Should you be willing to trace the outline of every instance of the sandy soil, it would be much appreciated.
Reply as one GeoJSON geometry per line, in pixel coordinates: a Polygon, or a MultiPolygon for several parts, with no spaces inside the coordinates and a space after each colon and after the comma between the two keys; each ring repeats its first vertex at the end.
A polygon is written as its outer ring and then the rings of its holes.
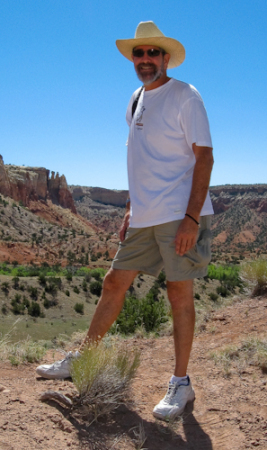
{"type": "MultiPolygon", "coordinates": [[[[209,355],[210,351],[215,350],[232,343],[238,343],[248,336],[266,336],[267,298],[246,300],[214,313],[205,330],[195,338],[189,370],[196,393],[195,405],[188,405],[182,419],[171,425],[155,420],[152,415],[153,407],[165,393],[174,362],[172,337],[165,337],[151,340],[137,339],[132,341],[133,345],[138,345],[142,351],[142,361],[132,388],[133,404],[126,406],[122,406],[108,417],[103,417],[91,425],[74,413],[54,402],[40,402],[39,397],[42,392],[52,389],[67,394],[73,393],[74,388],[71,381],[57,381],[45,380],[35,376],[35,365],[13,367],[8,363],[0,363],[0,450],[63,450],[72,449],[105,450],[109,449],[122,450],[142,449],[153,450],[224,450],[267,449],[267,375],[258,368],[250,365],[240,372],[233,370],[229,377],[225,377],[222,368],[216,365],[209,355]],[[138,443],[137,431],[140,424],[143,428],[146,440],[142,447],[138,443]]],[[[48,354],[44,360],[51,360],[59,355],[48,354]]]]}

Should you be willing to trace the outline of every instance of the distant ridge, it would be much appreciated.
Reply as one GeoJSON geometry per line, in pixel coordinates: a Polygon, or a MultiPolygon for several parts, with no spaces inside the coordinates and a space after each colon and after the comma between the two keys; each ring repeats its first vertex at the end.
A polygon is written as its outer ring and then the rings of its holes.
{"type": "MultiPolygon", "coordinates": [[[[31,212],[63,230],[70,229],[90,235],[90,249],[88,238],[80,238],[75,244],[75,238],[69,240],[69,244],[64,247],[64,242],[59,236],[58,250],[55,252],[56,233],[53,238],[54,242],[50,249],[49,232],[46,239],[47,253],[53,254],[53,261],[66,261],[66,252],[70,251],[80,255],[80,259],[89,252],[107,254],[109,258],[115,254],[121,222],[125,212],[125,204],[128,194],[127,190],[114,190],[97,187],[90,187],[75,185],[68,186],[65,176],[53,173],[44,168],[9,165],[4,165],[3,159],[0,155],[0,195],[12,199],[22,206],[28,207],[31,212]],[[54,209],[57,206],[63,208],[66,212],[54,209]]],[[[260,183],[251,185],[240,184],[213,186],[209,189],[215,212],[212,220],[213,240],[213,252],[219,258],[221,254],[228,253],[245,255],[267,253],[267,184],[260,183]]],[[[5,200],[1,199],[2,218],[0,215],[0,238],[4,243],[6,259],[11,247],[14,254],[19,245],[27,245],[31,248],[29,258],[32,258],[32,250],[37,244],[34,236],[34,247],[29,240],[31,235],[36,236],[32,218],[19,211],[15,220],[15,208],[4,209],[5,200]],[[19,227],[19,218],[24,221],[19,227]]]]}
{"type": "Polygon", "coordinates": [[[64,175],[60,176],[54,172],[51,173],[51,179],[49,175],[50,171],[41,167],[30,167],[10,165],[5,165],[2,157],[0,154],[0,193],[17,201],[19,201],[25,206],[30,206],[30,201],[45,201],[50,200],[55,204],[69,209],[76,214],[76,210],[72,196],[68,188],[67,182],[64,175]]]}

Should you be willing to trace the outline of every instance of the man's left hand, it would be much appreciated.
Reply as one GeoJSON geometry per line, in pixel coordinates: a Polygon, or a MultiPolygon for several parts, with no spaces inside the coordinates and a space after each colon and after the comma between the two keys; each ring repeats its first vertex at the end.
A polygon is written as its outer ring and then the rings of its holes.
{"type": "Polygon", "coordinates": [[[192,248],[193,248],[197,241],[198,233],[198,229],[199,231],[198,225],[190,218],[186,216],[185,216],[178,228],[175,239],[175,245],[176,253],[181,256],[182,256],[186,253],[192,248]]]}

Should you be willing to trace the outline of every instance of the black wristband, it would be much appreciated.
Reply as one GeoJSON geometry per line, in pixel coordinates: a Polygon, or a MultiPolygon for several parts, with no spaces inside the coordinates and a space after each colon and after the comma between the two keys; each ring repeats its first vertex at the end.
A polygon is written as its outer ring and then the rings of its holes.
{"type": "Polygon", "coordinates": [[[200,226],[200,223],[194,218],[190,215],[186,213],[185,212],[185,216],[189,217],[191,219],[199,226],[200,226]]]}

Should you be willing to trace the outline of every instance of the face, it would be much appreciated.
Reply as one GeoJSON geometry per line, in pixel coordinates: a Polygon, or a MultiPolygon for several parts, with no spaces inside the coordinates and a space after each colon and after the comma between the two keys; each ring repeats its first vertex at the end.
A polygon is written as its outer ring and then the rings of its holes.
{"type": "Polygon", "coordinates": [[[144,53],[143,56],[132,56],[134,65],[138,78],[142,81],[145,86],[148,86],[157,80],[166,75],[166,71],[168,63],[169,57],[166,53],[164,56],[160,48],[155,46],[149,45],[141,45],[134,48],[134,50],[143,50],[144,53]],[[152,49],[161,51],[158,56],[153,56],[148,54],[147,51],[152,49]]]}

